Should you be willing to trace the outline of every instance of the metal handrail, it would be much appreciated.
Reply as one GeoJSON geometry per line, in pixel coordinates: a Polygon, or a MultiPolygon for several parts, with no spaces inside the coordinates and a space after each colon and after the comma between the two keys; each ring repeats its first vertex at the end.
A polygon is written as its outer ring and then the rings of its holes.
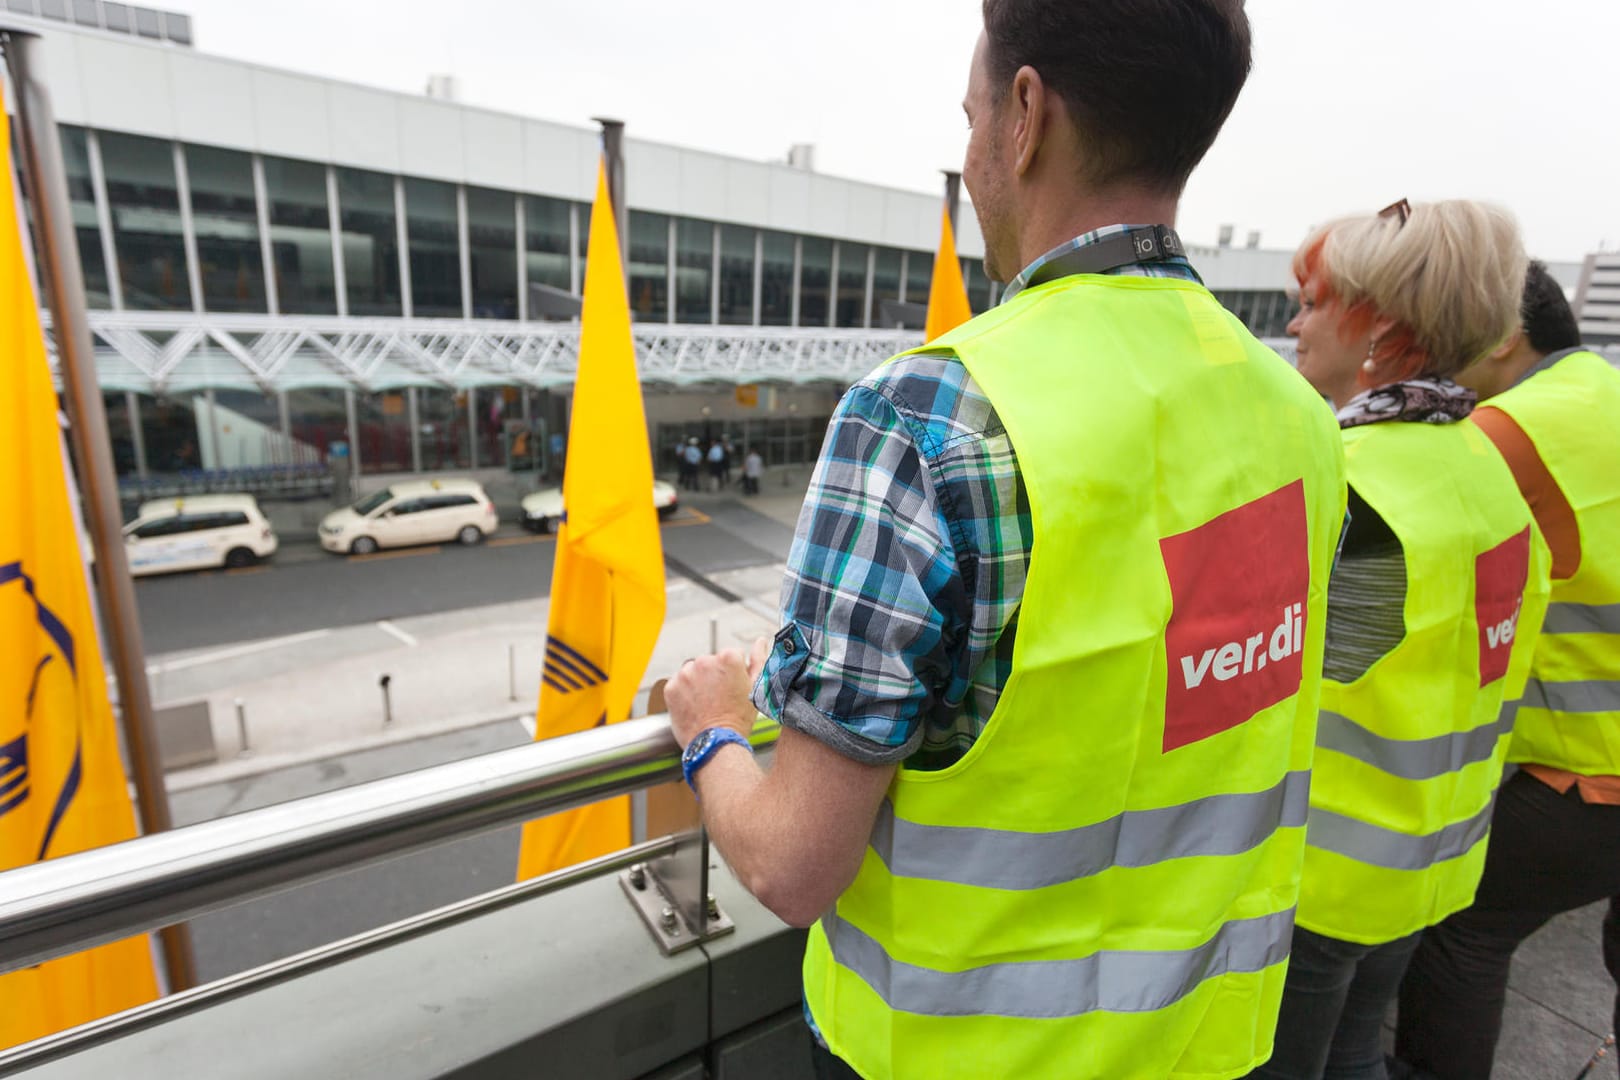
{"type": "MultiPolygon", "coordinates": [[[[430,846],[649,787],[679,777],[679,751],[665,716],[634,720],[325,793],[39,863],[0,873],[0,974],[274,893],[333,873],[354,869],[430,846]]],[[[778,726],[761,718],[751,738],[757,748],[774,744],[778,726]]]]}

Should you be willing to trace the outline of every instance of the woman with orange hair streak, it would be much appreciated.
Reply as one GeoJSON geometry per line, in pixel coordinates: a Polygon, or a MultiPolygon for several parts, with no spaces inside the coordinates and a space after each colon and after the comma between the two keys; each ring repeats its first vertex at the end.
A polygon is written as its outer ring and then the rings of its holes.
{"type": "Polygon", "coordinates": [[[1272,1059],[1252,1075],[1280,1080],[1386,1080],[1380,1024],[1423,929],[1470,903],[1478,882],[1494,793],[1500,778],[1513,716],[1502,704],[1518,700],[1546,602],[1549,556],[1508,467],[1481,432],[1465,422],[1477,399],[1451,377],[1488,353],[1514,329],[1526,260],[1515,224],[1504,211],[1473,202],[1453,201],[1411,207],[1404,201],[1377,215],[1347,218],[1316,231],[1295,256],[1302,308],[1291,324],[1301,373],[1334,407],[1345,441],[1351,517],[1328,595],[1323,689],[1295,934],[1272,1059]]]}

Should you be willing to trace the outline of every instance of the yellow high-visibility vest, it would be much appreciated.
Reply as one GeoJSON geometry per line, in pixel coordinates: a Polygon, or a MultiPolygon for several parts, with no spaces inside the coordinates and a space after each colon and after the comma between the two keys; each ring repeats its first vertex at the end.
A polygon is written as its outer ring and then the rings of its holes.
{"type": "Polygon", "coordinates": [[[1508,760],[1540,764],[1586,775],[1620,775],[1620,371],[1592,352],[1570,354],[1487,403],[1510,417],[1524,431],[1573,510],[1580,536],[1581,558],[1573,577],[1553,582],[1551,601],[1533,660],[1508,760]]]}
{"type": "Polygon", "coordinates": [[[965,757],[943,771],[898,770],[856,880],[811,932],[805,965],[807,1005],[832,1050],[867,1078],[1218,1078],[1243,1076],[1269,1056],[1293,925],[1323,649],[1325,588],[1345,505],[1341,440],[1324,401],[1197,284],[1176,280],[1077,274],[1029,289],[929,346],[956,352],[1006,426],[1030,501],[1034,537],[1010,677],[986,727],[965,757]]]}
{"type": "Polygon", "coordinates": [[[1434,924],[1471,903],[1482,871],[1490,820],[1520,696],[1547,603],[1550,554],[1509,469],[1490,441],[1473,425],[1388,422],[1348,429],[1344,434],[1349,483],[1400,540],[1406,575],[1402,640],[1359,678],[1349,683],[1324,680],[1298,923],[1314,933],[1364,944],[1383,944],[1434,924]]]}

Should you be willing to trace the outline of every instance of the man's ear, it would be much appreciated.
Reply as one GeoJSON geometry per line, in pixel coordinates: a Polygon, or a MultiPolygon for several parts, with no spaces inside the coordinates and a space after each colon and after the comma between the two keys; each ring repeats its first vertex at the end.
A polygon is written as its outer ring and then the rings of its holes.
{"type": "Polygon", "coordinates": [[[1524,333],[1522,327],[1515,329],[1496,347],[1485,356],[1482,363],[1499,363],[1515,351],[1523,339],[1524,333]]]}
{"type": "Polygon", "coordinates": [[[1015,72],[1009,92],[1009,105],[1013,112],[1013,160],[1015,174],[1022,176],[1031,168],[1045,138],[1047,125],[1050,115],[1049,92],[1036,69],[1027,65],[1015,72]]]}

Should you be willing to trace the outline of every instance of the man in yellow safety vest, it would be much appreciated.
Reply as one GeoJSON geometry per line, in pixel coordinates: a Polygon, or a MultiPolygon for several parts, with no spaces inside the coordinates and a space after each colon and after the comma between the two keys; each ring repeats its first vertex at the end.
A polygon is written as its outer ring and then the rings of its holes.
{"type": "Polygon", "coordinates": [[[1184,183],[1223,125],[1249,71],[1249,28],[1239,0],[987,0],[965,101],[971,132],[963,174],[980,221],[988,276],[1007,283],[1001,305],[864,378],[839,403],[808,493],[784,584],[782,629],[747,658],[734,651],[686,663],[666,689],[674,728],[713,838],[746,887],[789,923],[812,925],[805,963],[806,1004],[821,1076],[1142,1078],[1243,1076],[1270,1053],[1298,887],[1323,649],[1325,586],[1346,503],[1342,449],[1329,409],[1294,371],[1259,343],[1203,288],[1172,227],[1184,183]],[[743,739],[759,708],[785,726],[769,773],[757,767],[743,739]]]}

